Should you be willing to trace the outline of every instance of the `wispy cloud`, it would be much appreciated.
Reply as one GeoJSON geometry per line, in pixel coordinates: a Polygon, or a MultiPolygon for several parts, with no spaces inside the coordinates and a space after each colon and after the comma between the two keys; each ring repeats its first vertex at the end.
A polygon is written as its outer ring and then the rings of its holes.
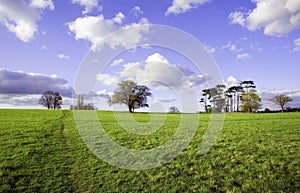
{"type": "Polygon", "coordinates": [[[42,45],[40,48],[40,50],[48,50],[48,47],[46,45],[42,45]]]}
{"type": "Polygon", "coordinates": [[[58,56],[57,54],[58,58],[63,59],[69,59],[71,58],[67,55],[63,54],[58,54],[58,56]]]}
{"type": "Polygon", "coordinates": [[[294,47],[293,52],[297,52],[300,51],[300,38],[298,38],[294,40],[294,47]]]}
{"type": "Polygon", "coordinates": [[[247,60],[252,58],[253,56],[249,53],[242,53],[240,54],[239,54],[235,57],[239,60],[247,60]]]}
{"type": "Polygon", "coordinates": [[[176,98],[155,98],[154,101],[158,102],[169,103],[176,101],[176,98]]]}
{"type": "Polygon", "coordinates": [[[110,66],[112,67],[117,66],[123,63],[125,61],[122,59],[116,59],[118,60],[114,60],[110,66]]]}

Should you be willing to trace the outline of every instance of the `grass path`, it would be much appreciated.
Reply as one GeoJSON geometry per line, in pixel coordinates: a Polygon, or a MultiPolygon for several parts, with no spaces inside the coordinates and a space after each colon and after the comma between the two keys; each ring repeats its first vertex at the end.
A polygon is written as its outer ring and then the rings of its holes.
{"type": "MultiPolygon", "coordinates": [[[[38,110],[0,110],[0,192],[137,192],[287,192],[300,192],[300,113],[256,114],[226,114],[226,119],[221,133],[216,142],[209,152],[203,156],[199,155],[201,141],[209,120],[209,115],[200,115],[200,123],[196,134],[186,149],[172,161],[160,167],[148,170],[139,171],[122,169],[108,164],[97,158],[84,144],[76,128],[71,111],[65,110],[58,111],[38,110]]],[[[175,133],[179,115],[169,115],[161,129],[149,136],[133,135],[121,129],[115,120],[112,112],[99,111],[98,115],[104,128],[112,139],[120,144],[129,148],[140,149],[152,148],[162,144],[175,133]]],[[[134,119],[141,122],[148,122],[149,114],[134,114],[134,119]]]]}

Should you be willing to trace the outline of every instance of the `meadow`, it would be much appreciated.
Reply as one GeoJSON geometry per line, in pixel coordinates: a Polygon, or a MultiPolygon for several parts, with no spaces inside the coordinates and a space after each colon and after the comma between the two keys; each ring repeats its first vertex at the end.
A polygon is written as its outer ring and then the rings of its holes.
{"type": "MultiPolygon", "coordinates": [[[[23,110],[1,109],[0,114],[0,192],[112,192],[300,192],[300,113],[249,114],[237,113],[226,113],[225,121],[221,132],[212,148],[204,155],[199,154],[200,146],[211,116],[204,114],[195,115],[201,118],[196,132],[190,144],[173,160],[159,167],[145,170],[133,170],[123,169],[106,163],[93,154],[84,143],[75,125],[72,111],[66,110],[23,110]]],[[[155,132],[148,136],[129,133],[120,126],[116,120],[113,112],[105,111],[97,111],[98,116],[105,130],[114,141],[123,146],[136,149],[149,149],[164,144],[176,131],[181,114],[167,114],[164,124],[155,132]]],[[[148,122],[151,116],[146,113],[135,113],[131,115],[138,122],[148,122]]]]}

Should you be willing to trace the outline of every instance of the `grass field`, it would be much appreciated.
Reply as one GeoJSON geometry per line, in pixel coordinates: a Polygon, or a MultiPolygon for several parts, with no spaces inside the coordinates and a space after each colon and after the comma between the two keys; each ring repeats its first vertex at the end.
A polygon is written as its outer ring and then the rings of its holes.
{"type": "MultiPolygon", "coordinates": [[[[199,126],[193,139],[186,149],[177,157],[169,163],[153,169],[143,170],[129,170],[110,165],[96,157],[84,144],[75,126],[72,111],[64,110],[55,111],[47,110],[0,110],[0,192],[153,192],[300,192],[300,113],[252,114],[232,113],[226,114],[224,125],[217,141],[207,154],[200,156],[199,152],[202,139],[209,122],[209,115],[201,114],[199,126]]],[[[168,114],[164,125],[150,136],[131,134],[122,129],[116,121],[112,112],[98,111],[98,115],[105,130],[114,141],[129,148],[142,149],[149,149],[163,144],[175,133],[180,114],[168,114]]],[[[137,113],[132,115],[135,120],[141,122],[148,122],[150,114],[137,113]]]]}

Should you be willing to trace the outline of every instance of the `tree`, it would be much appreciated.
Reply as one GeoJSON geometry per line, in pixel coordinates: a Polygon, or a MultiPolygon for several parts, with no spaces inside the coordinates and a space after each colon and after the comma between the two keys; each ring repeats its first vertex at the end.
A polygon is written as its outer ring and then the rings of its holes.
{"type": "Polygon", "coordinates": [[[40,104],[48,108],[49,109],[60,109],[62,104],[62,98],[58,92],[49,91],[45,91],[39,100],[39,104],[40,104]]]}
{"type": "Polygon", "coordinates": [[[227,99],[226,112],[233,112],[234,110],[233,111],[234,107],[234,95],[235,91],[233,87],[228,88],[225,92],[225,95],[227,99]]]}
{"type": "Polygon", "coordinates": [[[180,112],[178,108],[174,106],[172,106],[169,108],[169,112],[172,113],[179,113],[180,112]]]}
{"type": "Polygon", "coordinates": [[[244,92],[243,87],[241,86],[234,86],[230,88],[233,90],[234,90],[234,94],[236,99],[235,98],[236,103],[235,101],[236,105],[236,110],[234,107],[234,111],[239,112],[240,102],[240,94],[244,92]]]}
{"type": "Polygon", "coordinates": [[[207,103],[209,102],[213,105],[212,109],[217,112],[222,112],[224,108],[225,104],[224,91],[225,85],[216,85],[215,87],[202,90],[202,91],[204,98],[201,98],[199,102],[204,104],[205,110],[207,114],[210,110],[208,109],[212,106],[207,103]]]}
{"type": "Polygon", "coordinates": [[[124,104],[128,106],[129,112],[134,112],[134,109],[142,107],[146,107],[150,106],[147,104],[147,98],[148,96],[152,96],[152,94],[147,86],[141,85],[137,85],[134,81],[128,80],[126,80],[119,83],[118,82],[118,87],[114,92],[111,98],[107,101],[110,105],[115,104],[124,104]]]}
{"type": "Polygon", "coordinates": [[[84,99],[83,95],[78,95],[77,104],[78,105],[73,106],[75,105],[71,105],[70,108],[70,110],[97,110],[97,109],[94,105],[93,103],[84,104],[84,99]]]}
{"type": "Polygon", "coordinates": [[[219,85],[215,85],[217,86],[211,89],[211,99],[212,97],[211,102],[213,103],[214,111],[218,112],[222,112],[225,106],[225,97],[224,99],[225,94],[224,90],[226,87],[226,86],[222,84],[217,84],[219,85]]]}
{"type": "Polygon", "coordinates": [[[282,112],[284,112],[285,108],[285,106],[288,102],[292,101],[292,97],[291,99],[290,97],[286,95],[281,94],[279,95],[273,96],[275,97],[270,100],[271,101],[276,104],[280,107],[282,112]]]}
{"type": "Polygon", "coordinates": [[[205,112],[208,113],[208,109],[210,106],[209,104],[208,106],[208,101],[211,97],[211,89],[203,89],[202,92],[203,94],[201,95],[205,97],[203,98],[201,98],[199,102],[202,103],[204,103],[205,112]]]}
{"type": "Polygon", "coordinates": [[[241,84],[242,87],[246,89],[244,91],[240,96],[240,98],[242,103],[241,108],[242,106],[242,111],[247,112],[252,112],[256,111],[261,108],[261,103],[260,105],[261,99],[257,93],[256,89],[255,91],[256,86],[254,85],[254,81],[249,80],[247,81],[242,81],[241,84]]]}

